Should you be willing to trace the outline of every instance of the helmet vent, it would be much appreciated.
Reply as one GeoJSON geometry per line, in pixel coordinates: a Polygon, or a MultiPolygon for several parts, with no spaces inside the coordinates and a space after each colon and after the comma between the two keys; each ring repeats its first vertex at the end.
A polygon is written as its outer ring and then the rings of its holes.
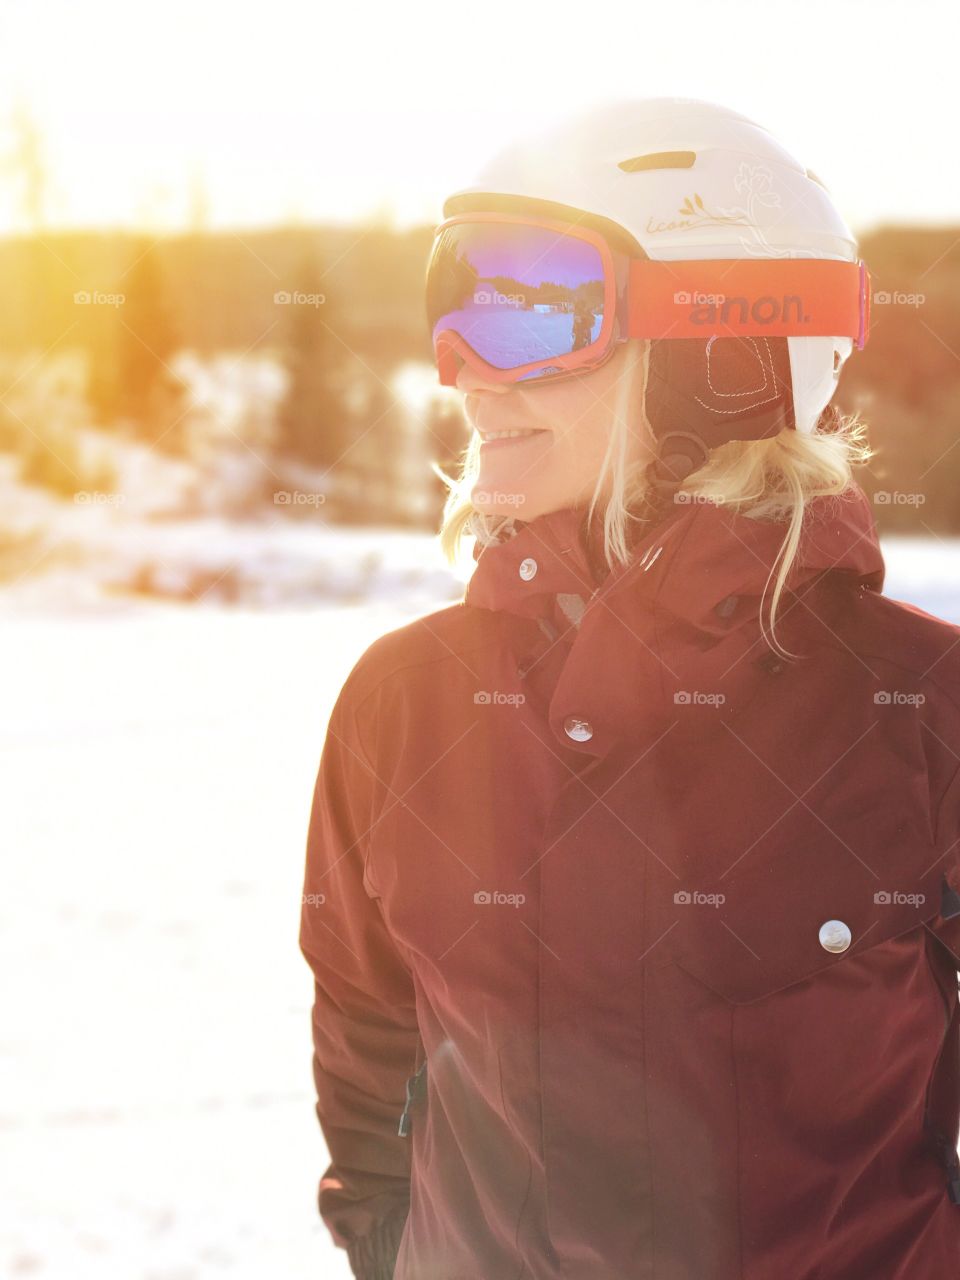
{"type": "Polygon", "coordinates": [[[694,164],[696,159],[696,153],[692,151],[667,151],[637,156],[620,162],[617,167],[626,172],[635,172],[645,170],[691,168],[694,164]]]}

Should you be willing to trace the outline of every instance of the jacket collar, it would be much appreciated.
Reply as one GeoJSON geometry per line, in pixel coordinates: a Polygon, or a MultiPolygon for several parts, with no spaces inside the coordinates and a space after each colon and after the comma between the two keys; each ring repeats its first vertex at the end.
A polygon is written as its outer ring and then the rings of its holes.
{"type": "MultiPolygon", "coordinates": [[[[669,614],[707,632],[727,631],[730,625],[716,614],[732,596],[752,603],[754,614],[785,537],[785,523],[752,519],[714,502],[684,503],[636,542],[631,563],[604,575],[598,534],[585,535],[585,510],[570,507],[513,525],[504,540],[474,549],[477,566],[466,590],[466,604],[537,618],[556,618],[556,606],[578,596],[586,606],[596,597],[669,614]]],[[[882,591],[885,568],[870,503],[862,489],[854,484],[838,497],[816,497],[807,503],[798,552],[785,586],[792,591],[809,578],[827,570],[844,571],[872,590],[882,591]]],[[[737,617],[746,616],[742,604],[737,617]]],[[[768,600],[773,581],[766,587],[768,600]]]]}

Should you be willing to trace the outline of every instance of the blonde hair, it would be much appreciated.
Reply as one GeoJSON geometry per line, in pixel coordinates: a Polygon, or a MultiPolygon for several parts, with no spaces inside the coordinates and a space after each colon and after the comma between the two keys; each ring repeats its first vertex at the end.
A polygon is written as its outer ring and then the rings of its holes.
{"type": "MultiPolygon", "coordinates": [[[[679,491],[696,500],[717,502],[748,518],[789,524],[765,584],[763,595],[777,570],[769,613],[770,645],[786,657],[797,657],[780,647],[775,634],[776,611],[799,546],[806,503],[817,496],[839,496],[853,484],[853,469],[875,456],[866,439],[867,427],[857,414],[835,414],[831,430],[807,434],[788,427],[772,438],[754,441],[733,440],[713,450],[706,464],[686,478],[679,491]]],[[[603,520],[603,554],[610,569],[630,563],[630,526],[644,502],[647,456],[632,461],[630,445],[639,430],[652,440],[652,432],[643,409],[643,395],[634,394],[637,371],[642,370],[642,390],[647,386],[650,343],[646,339],[627,342],[628,371],[621,377],[606,451],[586,516],[591,524],[599,510],[603,520]]],[[[475,432],[462,456],[460,473],[452,478],[433,467],[449,489],[440,529],[441,547],[451,563],[460,558],[464,538],[472,535],[484,544],[496,541],[513,527],[513,516],[486,515],[473,507],[470,496],[479,468],[480,439],[475,432]]],[[[767,639],[762,616],[763,596],[761,600],[761,631],[767,639]]]]}

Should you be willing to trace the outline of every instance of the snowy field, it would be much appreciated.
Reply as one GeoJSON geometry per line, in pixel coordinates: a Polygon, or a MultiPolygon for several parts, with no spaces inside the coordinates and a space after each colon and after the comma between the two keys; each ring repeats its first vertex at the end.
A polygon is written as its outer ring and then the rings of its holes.
{"type": "MultiPolygon", "coordinates": [[[[327,1160],[314,1114],[309,1045],[310,975],[297,947],[304,840],[315,771],[331,702],[353,661],[373,638],[455,596],[456,588],[426,538],[415,549],[423,570],[379,583],[368,572],[363,603],[253,609],[248,606],[192,605],[116,597],[107,609],[73,602],[67,612],[21,590],[4,605],[0,690],[4,793],[0,830],[9,873],[0,906],[0,963],[6,978],[0,1056],[3,1071],[0,1271],[12,1277],[65,1280],[334,1280],[350,1276],[345,1256],[334,1249],[315,1211],[315,1186],[327,1160]]],[[[960,546],[946,541],[889,542],[886,592],[960,624],[960,546]]],[[[366,533],[343,537],[337,559],[343,569],[370,548],[366,533]]]]}

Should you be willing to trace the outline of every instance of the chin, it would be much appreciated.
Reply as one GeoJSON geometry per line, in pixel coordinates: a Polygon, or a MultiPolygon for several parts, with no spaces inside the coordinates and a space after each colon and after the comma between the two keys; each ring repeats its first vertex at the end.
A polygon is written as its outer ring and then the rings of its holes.
{"type": "Polygon", "coordinates": [[[522,513],[527,506],[526,496],[521,492],[507,491],[478,483],[473,486],[471,494],[471,502],[474,508],[485,515],[501,517],[506,516],[523,518],[522,513]]]}
{"type": "Polygon", "coordinates": [[[483,514],[499,518],[510,517],[522,522],[529,522],[540,516],[578,503],[582,486],[572,486],[567,483],[546,483],[555,478],[542,474],[549,469],[541,463],[538,476],[536,467],[530,467],[528,476],[511,481],[505,468],[481,468],[471,490],[471,501],[474,508],[483,514]]]}

